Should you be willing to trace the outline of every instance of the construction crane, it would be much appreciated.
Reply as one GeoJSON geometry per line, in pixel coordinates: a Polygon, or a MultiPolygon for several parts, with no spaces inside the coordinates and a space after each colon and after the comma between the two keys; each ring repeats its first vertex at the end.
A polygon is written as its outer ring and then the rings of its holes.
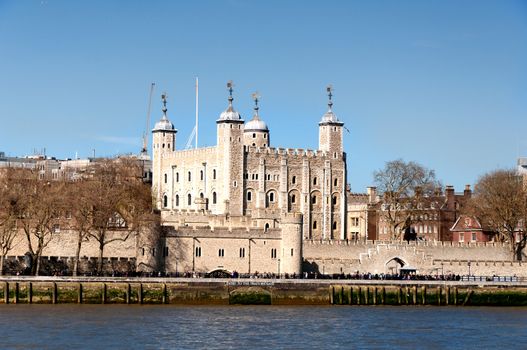
{"type": "Polygon", "coordinates": [[[146,123],[146,127],[143,136],[143,143],[141,153],[143,155],[147,155],[148,153],[148,131],[150,126],[150,122],[151,106],[153,93],[155,86],[155,82],[152,82],[150,87],[149,98],[147,113],[146,123]]]}

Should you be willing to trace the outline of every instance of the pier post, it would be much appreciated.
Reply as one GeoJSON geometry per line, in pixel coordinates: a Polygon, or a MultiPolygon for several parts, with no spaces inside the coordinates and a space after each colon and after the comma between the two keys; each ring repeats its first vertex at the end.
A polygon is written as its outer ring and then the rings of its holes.
{"type": "Polygon", "coordinates": [[[402,303],[402,287],[399,287],[397,290],[397,301],[398,305],[401,305],[402,303]]]}
{"type": "Polygon", "coordinates": [[[369,289],[370,291],[369,287],[366,287],[365,292],[365,298],[364,305],[369,305],[369,289]]]}
{"type": "Polygon", "coordinates": [[[165,282],[163,285],[163,286],[162,303],[164,304],[168,304],[168,299],[167,286],[165,282]]]}
{"type": "Polygon", "coordinates": [[[330,305],[334,305],[334,294],[335,290],[334,286],[330,286],[329,291],[329,299],[330,299],[329,301],[330,305]]]}
{"type": "Polygon", "coordinates": [[[126,304],[130,304],[131,296],[131,287],[130,283],[127,283],[126,289],[126,293],[125,297],[126,301],[126,304]]]}
{"type": "Polygon", "coordinates": [[[78,288],[78,303],[81,304],[82,304],[83,300],[83,287],[82,283],[79,283],[78,288]]]}
{"type": "Polygon", "coordinates": [[[57,297],[58,292],[57,287],[57,283],[55,282],[53,282],[52,289],[52,304],[57,304],[58,296],[57,297]]]}
{"type": "Polygon", "coordinates": [[[409,287],[405,287],[405,304],[408,305],[409,305],[409,287]]]}
{"type": "Polygon", "coordinates": [[[139,285],[138,298],[138,302],[139,304],[143,304],[143,285],[141,282],[139,285]]]}
{"type": "Polygon", "coordinates": [[[421,291],[421,296],[422,304],[425,305],[426,305],[426,286],[422,286],[421,291]]]}
{"type": "Polygon", "coordinates": [[[382,287],[382,295],[381,304],[384,305],[385,305],[386,301],[386,291],[385,287],[382,287]]]}
{"type": "Polygon", "coordinates": [[[378,289],[377,287],[374,287],[373,296],[373,305],[377,305],[377,301],[378,289]]]}
{"type": "Polygon", "coordinates": [[[437,301],[439,307],[441,304],[442,292],[441,286],[437,287],[437,301]]]}
{"type": "Polygon", "coordinates": [[[357,305],[361,305],[361,296],[362,292],[361,287],[358,287],[357,298],[357,305]]]}
{"type": "Polygon", "coordinates": [[[340,304],[343,305],[345,304],[344,295],[345,294],[344,291],[344,286],[341,286],[340,293],[340,304]]]}
{"type": "Polygon", "coordinates": [[[8,282],[4,282],[4,302],[5,304],[9,304],[9,284],[8,282]]]}
{"type": "Polygon", "coordinates": [[[15,288],[14,303],[17,304],[19,303],[19,284],[17,281],[15,284],[15,288]]]}
{"type": "Polygon", "coordinates": [[[52,304],[56,304],[57,302],[57,283],[55,282],[53,282],[52,287],[52,304]]]}
{"type": "Polygon", "coordinates": [[[454,302],[453,300],[454,305],[457,305],[458,303],[457,298],[458,300],[458,289],[456,286],[454,289],[454,302]]]}
{"type": "Polygon", "coordinates": [[[33,293],[32,282],[29,282],[28,285],[28,299],[27,299],[29,304],[32,304],[33,293]]]}
{"type": "Polygon", "coordinates": [[[413,286],[412,291],[412,297],[413,305],[416,305],[417,303],[417,286],[413,286]]]}
{"type": "Polygon", "coordinates": [[[101,303],[104,304],[106,303],[107,291],[107,287],[106,283],[102,283],[102,288],[101,303]]]}
{"type": "Polygon", "coordinates": [[[449,303],[450,289],[450,287],[447,287],[446,290],[445,299],[445,303],[448,307],[449,303]]]}

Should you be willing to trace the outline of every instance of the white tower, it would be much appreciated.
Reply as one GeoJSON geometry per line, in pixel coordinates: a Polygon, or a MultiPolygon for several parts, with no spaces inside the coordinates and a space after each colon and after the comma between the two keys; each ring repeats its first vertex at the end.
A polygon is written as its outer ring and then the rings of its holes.
{"type": "Polygon", "coordinates": [[[161,97],[163,102],[163,116],[155,125],[154,129],[152,130],[153,138],[152,146],[153,162],[152,166],[153,168],[153,190],[156,195],[156,207],[160,209],[168,207],[169,199],[168,188],[163,181],[166,174],[163,174],[163,159],[175,151],[176,135],[177,131],[172,123],[168,119],[166,114],[167,110],[166,106],[167,100],[167,94],[163,93],[161,97]]]}
{"type": "Polygon", "coordinates": [[[255,103],[253,119],[246,123],[244,129],[244,145],[251,147],[270,147],[270,141],[269,130],[265,122],[259,118],[259,108],[258,104],[260,96],[256,92],[252,96],[255,103]]]}

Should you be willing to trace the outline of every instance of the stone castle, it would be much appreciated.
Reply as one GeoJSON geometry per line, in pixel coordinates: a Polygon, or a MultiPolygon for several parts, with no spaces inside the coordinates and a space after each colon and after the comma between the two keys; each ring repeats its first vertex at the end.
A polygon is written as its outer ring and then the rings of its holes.
{"type": "Polygon", "coordinates": [[[183,255],[178,264],[194,271],[209,271],[216,267],[246,273],[268,271],[301,274],[302,239],[344,239],[346,223],[346,155],[343,151],[343,124],[332,111],[332,92],[328,87],[329,107],[319,123],[319,150],[271,148],[269,128],[259,115],[258,99],[255,95],[254,117],[246,123],[233,106],[232,85],[228,84],[229,94],[227,109],[217,119],[217,146],[187,150],[179,150],[175,148],[177,131],[167,117],[166,97],[164,97],[163,115],[153,130],[153,188],[164,226],[172,228],[167,237],[167,245],[183,255]],[[250,254],[252,264],[242,262],[250,254]]]}

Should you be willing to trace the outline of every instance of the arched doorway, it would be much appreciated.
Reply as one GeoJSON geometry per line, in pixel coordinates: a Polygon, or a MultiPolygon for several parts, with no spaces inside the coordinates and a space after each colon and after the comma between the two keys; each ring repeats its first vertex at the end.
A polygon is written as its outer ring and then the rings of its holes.
{"type": "Polygon", "coordinates": [[[399,274],[401,268],[402,268],[407,265],[405,261],[398,257],[395,257],[386,262],[385,266],[386,268],[386,272],[390,274],[399,274]]]}

